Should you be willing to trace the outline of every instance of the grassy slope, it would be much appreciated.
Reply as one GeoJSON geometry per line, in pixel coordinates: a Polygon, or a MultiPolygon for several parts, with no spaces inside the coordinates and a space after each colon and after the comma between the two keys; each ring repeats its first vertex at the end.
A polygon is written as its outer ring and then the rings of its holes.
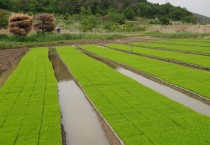
{"type": "Polygon", "coordinates": [[[179,45],[167,44],[156,43],[146,42],[135,42],[130,44],[143,47],[159,48],[163,48],[169,50],[179,50],[191,52],[202,53],[206,54],[204,53],[210,54],[210,48],[208,47],[191,46],[182,46],[180,47],[179,45]]]}
{"type": "Polygon", "coordinates": [[[174,60],[176,60],[184,62],[201,66],[208,67],[210,68],[210,57],[206,56],[202,56],[190,54],[179,53],[177,52],[173,52],[158,50],[153,49],[143,48],[127,45],[119,44],[107,44],[106,46],[113,48],[115,48],[128,51],[131,52],[133,52],[141,54],[153,56],[163,58],[174,60]]]}
{"type": "Polygon", "coordinates": [[[41,49],[32,49],[21,61],[18,67],[9,78],[4,85],[0,90],[0,144],[3,145],[45,145],[61,145],[61,138],[60,115],[60,111],[58,103],[57,90],[57,84],[50,61],[48,59],[48,48],[43,48],[41,49]]]}
{"type": "Polygon", "coordinates": [[[119,73],[106,65],[91,58],[69,46],[65,46],[61,47],[58,47],[58,52],[63,60],[67,65],[73,75],[80,83],[87,94],[105,118],[111,125],[126,145],[184,145],[188,144],[192,145],[196,145],[200,144],[205,145],[209,144],[210,140],[210,118],[199,114],[149,89],[141,85],[135,81],[119,73]]]}
{"type": "Polygon", "coordinates": [[[132,55],[117,51],[109,49],[103,48],[93,45],[81,45],[81,48],[85,49],[92,52],[104,57],[127,65],[148,73],[152,75],[162,79],[168,82],[182,87],[195,92],[205,97],[210,98],[210,82],[207,80],[210,80],[210,73],[178,65],[165,62],[142,57],[134,55],[132,55]]]}

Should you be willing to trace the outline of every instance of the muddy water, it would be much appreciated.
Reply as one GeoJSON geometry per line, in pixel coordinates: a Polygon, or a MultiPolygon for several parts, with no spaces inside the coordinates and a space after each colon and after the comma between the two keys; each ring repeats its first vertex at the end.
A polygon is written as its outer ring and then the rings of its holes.
{"type": "Polygon", "coordinates": [[[51,56],[51,60],[53,64],[56,76],[58,80],[58,88],[60,107],[61,107],[62,121],[63,126],[66,133],[66,144],[69,145],[109,145],[109,142],[105,135],[104,131],[98,119],[97,115],[81,90],[74,81],[71,76],[67,69],[58,56],[55,52],[55,50],[51,50],[50,52],[51,56]]]}
{"type": "Polygon", "coordinates": [[[210,116],[210,106],[193,98],[186,95],[175,90],[171,88],[160,84],[148,79],[129,70],[125,69],[120,66],[108,61],[106,61],[103,59],[96,56],[94,56],[86,52],[82,52],[89,56],[102,62],[113,68],[119,72],[133,79],[143,85],[171,99],[192,109],[193,110],[202,114],[210,116]]]}
{"type": "Polygon", "coordinates": [[[154,90],[173,100],[190,108],[202,114],[204,114],[210,116],[210,106],[199,101],[190,97],[175,90],[169,87],[162,85],[159,84],[155,82],[143,77],[132,72],[123,68],[118,68],[117,71],[133,79],[147,87],[152,89],[153,90],[154,90]]]}

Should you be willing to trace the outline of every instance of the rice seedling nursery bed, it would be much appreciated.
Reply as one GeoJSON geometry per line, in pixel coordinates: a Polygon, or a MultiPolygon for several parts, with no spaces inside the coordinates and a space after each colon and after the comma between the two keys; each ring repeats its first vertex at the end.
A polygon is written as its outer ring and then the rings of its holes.
{"type": "MultiPolygon", "coordinates": [[[[200,144],[205,145],[209,144],[210,130],[210,118],[195,112],[167,98],[152,90],[121,74],[104,64],[89,57],[77,50],[69,46],[64,46],[60,47],[56,47],[61,58],[68,67],[75,78],[81,85],[85,92],[95,105],[126,145],[138,145],[142,144],[147,145],[178,145],[176,144],[183,145],[188,144],[195,145],[200,144]]],[[[90,45],[89,47],[94,48],[106,54],[106,51],[102,51],[97,47],[90,45]]],[[[114,54],[110,53],[110,54],[113,58],[114,54]]]]}
{"type": "Polygon", "coordinates": [[[58,103],[57,90],[57,82],[55,78],[52,66],[48,58],[48,48],[37,48],[31,50],[26,55],[20,62],[18,67],[8,79],[0,90],[0,145],[5,145],[61,145],[61,123],[60,111],[58,103]]]}
{"type": "Polygon", "coordinates": [[[139,47],[129,45],[119,44],[107,44],[106,46],[110,47],[111,48],[127,51],[127,52],[132,53],[142,54],[148,56],[154,56],[154,57],[166,59],[180,61],[185,63],[197,65],[203,67],[210,68],[210,57],[208,56],[203,56],[191,54],[185,54],[183,53],[158,50],[139,47]]]}
{"type": "Polygon", "coordinates": [[[176,39],[174,40],[164,40],[152,41],[152,43],[156,43],[171,44],[175,45],[190,46],[197,46],[206,47],[210,47],[210,40],[194,39],[176,39]]]}
{"type": "Polygon", "coordinates": [[[210,94],[209,89],[210,91],[210,85],[208,80],[210,80],[210,73],[208,72],[203,71],[190,68],[170,63],[143,57],[124,53],[118,51],[100,47],[95,45],[80,45],[81,48],[94,53],[105,58],[130,66],[138,70],[145,72],[163,80],[194,92],[199,94],[204,97],[209,98],[210,98],[210,94]]]}
{"type": "MultiPolygon", "coordinates": [[[[188,53],[186,52],[191,53],[195,53],[203,55],[210,55],[210,47],[208,47],[196,46],[196,45],[196,43],[199,43],[197,44],[198,45],[200,45],[199,42],[194,42],[192,42],[192,45],[194,45],[194,46],[182,45],[177,45],[169,42],[172,42],[169,40],[170,41],[165,44],[163,43],[158,43],[158,41],[153,41],[152,43],[150,42],[134,42],[129,44],[136,46],[145,47],[156,49],[161,49],[175,51],[173,50],[178,51],[182,51],[188,53]]],[[[210,45],[207,43],[203,43],[201,44],[206,44],[210,45]]],[[[177,41],[173,42],[176,43],[176,42],[177,41]]],[[[189,41],[188,44],[190,43],[189,41]]]]}
{"type": "MultiPolygon", "coordinates": [[[[110,138],[114,138],[119,136],[120,140],[126,145],[210,145],[210,117],[197,112],[181,104],[176,102],[157,92],[139,83],[133,79],[125,75],[121,74],[117,67],[103,63],[104,59],[112,61],[134,69],[180,87],[196,93],[210,100],[210,72],[191,68],[173,63],[118,51],[111,49],[112,48],[133,53],[138,53],[147,56],[153,56],[159,58],[174,60],[203,67],[210,68],[210,57],[193,54],[182,53],[172,51],[174,50],[197,53],[201,53],[204,55],[210,55],[210,44],[208,40],[195,40],[191,43],[190,39],[182,40],[165,40],[146,42],[136,42],[129,45],[121,44],[115,44],[115,42],[106,42],[110,44],[105,44],[108,48],[103,48],[97,45],[90,44],[78,46],[83,50],[77,49],[71,46],[60,46],[56,47],[59,56],[68,68],[72,76],[85,94],[102,115],[99,120],[105,119],[102,125],[105,131],[106,121],[111,127],[111,132],[115,135],[110,137],[107,133],[110,144],[114,144],[110,138]],[[99,61],[90,56],[84,53],[86,51],[99,56],[99,61]],[[170,51],[156,50],[159,48],[166,49],[170,51]],[[152,49],[146,48],[151,47],[152,49]]],[[[61,128],[61,118],[60,107],[58,99],[58,89],[57,82],[52,65],[48,57],[49,48],[33,48],[22,58],[17,67],[0,89],[0,145],[66,145],[69,143],[65,141],[65,128],[61,128]]],[[[102,45],[102,42],[97,43],[102,45]]]]}

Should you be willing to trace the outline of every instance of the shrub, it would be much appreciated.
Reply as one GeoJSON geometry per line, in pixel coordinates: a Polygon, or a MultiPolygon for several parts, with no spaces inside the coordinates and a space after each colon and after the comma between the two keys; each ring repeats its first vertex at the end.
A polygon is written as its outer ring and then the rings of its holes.
{"type": "Polygon", "coordinates": [[[42,33],[47,32],[51,32],[55,30],[55,25],[54,20],[55,22],[55,18],[52,14],[44,13],[42,14],[38,14],[35,18],[36,23],[33,25],[34,30],[37,32],[44,32],[42,33]]]}
{"type": "Polygon", "coordinates": [[[81,27],[83,31],[89,31],[96,27],[97,23],[96,18],[94,16],[90,16],[88,17],[83,19],[81,23],[81,27]]]}
{"type": "Polygon", "coordinates": [[[160,17],[160,23],[163,25],[169,25],[170,23],[170,22],[166,17],[162,17],[161,19],[160,17]]]}
{"type": "Polygon", "coordinates": [[[128,31],[132,31],[134,27],[134,24],[132,22],[128,21],[124,24],[125,29],[128,31]]]}
{"type": "Polygon", "coordinates": [[[0,29],[3,28],[7,28],[8,24],[8,15],[7,17],[8,13],[7,12],[0,10],[0,29]]]}
{"type": "Polygon", "coordinates": [[[192,16],[187,16],[183,18],[182,17],[182,22],[185,23],[191,23],[196,24],[197,22],[196,18],[192,16]]]}
{"type": "Polygon", "coordinates": [[[124,13],[125,17],[129,20],[134,20],[135,16],[135,14],[133,10],[132,11],[131,7],[127,7],[124,11],[124,13]]]}
{"type": "Polygon", "coordinates": [[[32,28],[32,24],[33,18],[30,16],[26,14],[18,13],[20,14],[12,14],[9,19],[9,31],[15,35],[18,36],[24,36],[28,34],[31,30],[32,28]]]}

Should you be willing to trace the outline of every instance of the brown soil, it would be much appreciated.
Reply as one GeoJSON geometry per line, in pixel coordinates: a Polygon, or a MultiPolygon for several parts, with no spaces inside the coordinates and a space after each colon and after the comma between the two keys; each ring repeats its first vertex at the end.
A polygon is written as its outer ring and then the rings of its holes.
{"type": "Polygon", "coordinates": [[[61,127],[62,141],[62,145],[67,145],[66,138],[66,133],[64,128],[62,124],[61,123],[61,127]]]}
{"type": "Polygon", "coordinates": [[[20,59],[28,50],[27,48],[23,48],[19,49],[12,49],[0,50],[0,78],[2,74],[7,70],[14,64],[16,60],[20,59]]]}

